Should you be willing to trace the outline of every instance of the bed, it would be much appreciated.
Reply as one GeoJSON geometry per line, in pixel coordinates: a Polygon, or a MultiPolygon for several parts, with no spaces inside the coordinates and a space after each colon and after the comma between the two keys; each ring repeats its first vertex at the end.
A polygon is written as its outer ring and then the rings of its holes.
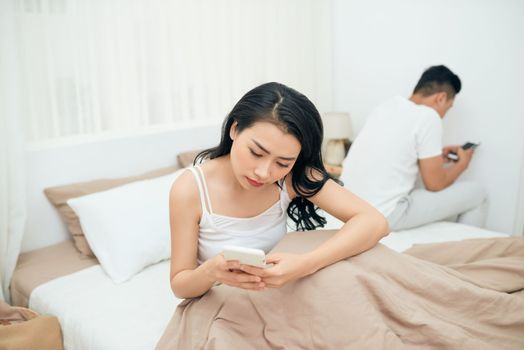
{"type": "MultiPolygon", "coordinates": [[[[105,141],[79,145],[68,151],[60,147],[35,150],[28,157],[29,173],[38,175],[28,179],[29,186],[30,214],[24,247],[25,252],[20,256],[11,284],[14,305],[27,306],[40,313],[57,316],[61,324],[65,349],[85,350],[126,349],[153,349],[165,330],[177,306],[181,301],[174,296],[169,287],[169,260],[163,259],[148,266],[119,283],[115,283],[100,263],[100,256],[91,256],[79,253],[77,237],[73,240],[57,211],[42,194],[42,190],[48,187],[100,178],[110,178],[138,174],[160,167],[172,166],[176,154],[188,149],[187,144],[190,140],[193,148],[211,147],[216,141],[216,127],[200,127],[189,139],[187,131],[183,130],[151,135],[144,135],[111,141],[105,141]],[[138,169],[136,159],[145,159],[138,169]]],[[[450,222],[438,222],[414,229],[392,233],[382,240],[383,244],[398,252],[406,250],[414,244],[460,240],[475,238],[508,237],[504,234],[450,222]]],[[[336,229],[342,224],[329,216],[326,229],[336,229]]]]}
{"type": "MultiPolygon", "coordinates": [[[[11,288],[21,304],[26,299],[30,308],[42,314],[57,315],[62,328],[65,349],[92,350],[137,349],[153,349],[164,331],[177,305],[181,301],[174,296],[169,287],[169,261],[164,261],[148,267],[126,283],[114,284],[94,258],[87,259],[77,252],[70,240],[49,247],[25,253],[20,257],[18,266],[15,272],[11,288]]],[[[411,247],[415,243],[438,242],[473,238],[506,237],[507,235],[460,224],[445,222],[439,222],[414,229],[392,233],[382,240],[385,245],[399,252],[411,247]]]]}

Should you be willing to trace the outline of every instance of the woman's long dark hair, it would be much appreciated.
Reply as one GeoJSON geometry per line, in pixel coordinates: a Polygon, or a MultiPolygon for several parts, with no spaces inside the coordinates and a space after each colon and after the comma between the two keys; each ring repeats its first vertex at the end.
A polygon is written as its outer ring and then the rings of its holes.
{"type": "Polygon", "coordinates": [[[304,95],[280,83],[270,82],[259,86],[246,93],[236,104],[225,120],[222,127],[221,141],[218,146],[200,152],[194,160],[194,164],[209,159],[213,159],[230,153],[233,142],[230,137],[230,128],[236,120],[238,133],[258,122],[270,122],[297,138],[301,146],[301,151],[291,171],[293,187],[297,195],[290,204],[287,210],[288,216],[295,222],[297,230],[310,230],[326,225],[326,219],[317,213],[318,208],[307,199],[319,192],[327,180],[331,178],[324,166],[322,160],[321,148],[323,137],[323,127],[320,115],[313,103],[304,95]]]}

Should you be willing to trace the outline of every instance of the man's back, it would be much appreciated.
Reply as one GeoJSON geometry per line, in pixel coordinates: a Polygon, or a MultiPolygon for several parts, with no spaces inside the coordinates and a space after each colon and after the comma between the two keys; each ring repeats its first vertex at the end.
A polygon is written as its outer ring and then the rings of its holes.
{"type": "Polygon", "coordinates": [[[376,207],[386,216],[392,212],[398,200],[412,190],[418,174],[418,167],[417,160],[436,156],[442,153],[442,127],[441,120],[437,112],[431,108],[423,105],[418,105],[403,97],[395,97],[378,106],[370,115],[365,125],[352,145],[343,165],[343,172],[341,179],[347,188],[376,207]]]}

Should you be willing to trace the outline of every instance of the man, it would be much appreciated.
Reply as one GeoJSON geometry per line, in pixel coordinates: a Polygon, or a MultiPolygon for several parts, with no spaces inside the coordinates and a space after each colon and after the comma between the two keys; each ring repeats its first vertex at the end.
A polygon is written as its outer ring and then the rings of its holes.
{"type": "Polygon", "coordinates": [[[423,73],[410,98],[395,97],[378,106],[371,114],[352,146],[343,164],[343,171],[341,178],[347,188],[372,204],[386,216],[392,230],[407,229],[435,221],[452,219],[464,223],[480,226],[484,226],[486,211],[486,194],[481,186],[473,182],[454,182],[466,170],[473,156],[473,149],[464,150],[459,146],[448,146],[442,149],[442,119],[453,104],[455,96],[461,89],[461,82],[458,76],[446,67],[441,65],[431,67],[423,73]],[[446,158],[451,151],[455,152],[459,158],[455,163],[446,158]],[[415,184],[419,173],[425,188],[416,188],[415,184]]]}

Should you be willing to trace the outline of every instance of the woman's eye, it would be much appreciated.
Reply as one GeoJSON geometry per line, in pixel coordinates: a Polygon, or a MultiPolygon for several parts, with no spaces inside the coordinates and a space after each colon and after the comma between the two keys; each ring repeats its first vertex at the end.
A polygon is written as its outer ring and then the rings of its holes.
{"type": "Polygon", "coordinates": [[[283,168],[288,168],[289,166],[289,164],[285,164],[277,163],[277,165],[283,168]]]}
{"type": "Polygon", "coordinates": [[[263,155],[254,152],[251,148],[250,150],[251,154],[255,156],[256,157],[260,157],[263,155]]]}

